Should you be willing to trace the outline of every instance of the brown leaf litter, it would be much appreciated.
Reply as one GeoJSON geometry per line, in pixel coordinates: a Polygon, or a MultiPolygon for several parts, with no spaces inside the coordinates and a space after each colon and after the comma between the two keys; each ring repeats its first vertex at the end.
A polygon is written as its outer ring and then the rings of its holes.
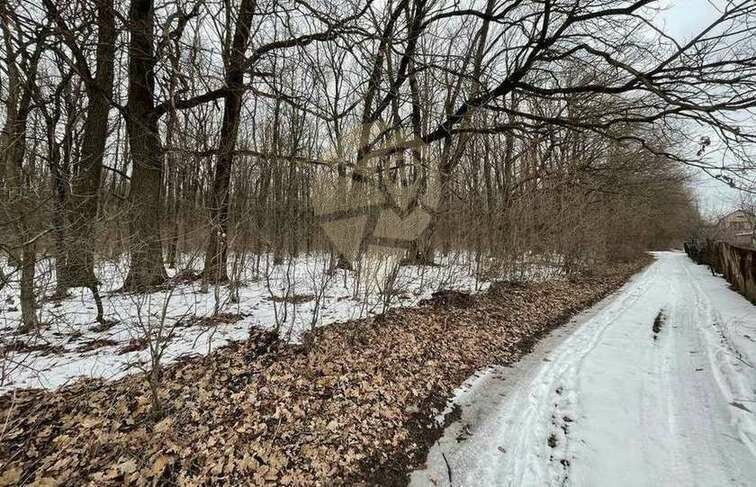
{"type": "Polygon", "coordinates": [[[0,396],[0,485],[24,484],[49,485],[174,485],[239,484],[270,485],[394,485],[406,483],[408,470],[419,465],[441,429],[432,418],[442,410],[452,391],[473,372],[492,363],[512,363],[532,346],[538,337],[615,289],[641,267],[642,263],[620,265],[587,278],[532,284],[498,284],[489,293],[472,297],[447,292],[439,294],[418,308],[393,310],[380,317],[332,325],[315,330],[306,341],[309,347],[281,344],[271,334],[253,329],[247,342],[232,344],[208,356],[186,361],[164,368],[161,393],[164,410],[160,419],[151,414],[150,390],[141,374],[114,381],[84,380],[55,391],[25,390],[0,396]]]}

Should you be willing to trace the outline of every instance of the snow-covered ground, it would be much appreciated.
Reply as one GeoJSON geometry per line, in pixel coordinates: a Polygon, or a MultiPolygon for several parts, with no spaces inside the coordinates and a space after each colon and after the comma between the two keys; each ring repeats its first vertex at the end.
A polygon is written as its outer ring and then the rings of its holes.
{"type": "Polygon", "coordinates": [[[413,473],[411,485],[498,486],[756,486],[756,308],[703,266],[697,266],[680,252],[659,252],[656,262],[617,292],[548,337],[534,351],[513,368],[498,367],[481,371],[467,381],[454,400],[462,409],[462,419],[449,427],[427,457],[427,469],[413,473]]]}
{"type": "MultiPolygon", "coordinates": [[[[233,300],[227,286],[209,287],[204,293],[198,281],[186,281],[163,291],[146,294],[119,293],[128,268],[126,260],[100,263],[97,270],[106,318],[113,324],[105,330],[95,321],[96,309],[89,289],[72,289],[71,297],[58,301],[42,300],[38,314],[42,327],[37,334],[18,335],[20,309],[17,279],[0,291],[0,392],[22,387],[57,387],[81,377],[114,378],[149,366],[150,352],[143,338],[149,333],[163,337],[152,342],[166,344],[161,363],[168,363],[185,356],[205,354],[233,340],[246,340],[250,328],[278,329],[284,338],[297,343],[307,330],[317,326],[369,316],[384,311],[386,261],[372,260],[363,264],[359,275],[341,270],[328,274],[329,256],[321,253],[302,257],[274,266],[269,255],[261,256],[260,266],[254,267],[255,256],[247,257],[231,274],[239,278],[238,300],[233,300]]],[[[413,306],[439,289],[456,289],[472,292],[485,290],[490,282],[478,278],[482,270],[470,254],[462,253],[439,258],[440,266],[426,267],[403,266],[399,269],[389,306],[413,306]]],[[[55,279],[52,260],[44,260],[38,266],[37,293],[43,297],[53,294],[55,279]]],[[[555,269],[535,263],[529,267],[531,277],[548,277],[555,269]]],[[[198,259],[184,256],[178,268],[197,272],[202,265],[198,259]]],[[[13,271],[6,265],[4,269],[7,275],[13,271]]]]}

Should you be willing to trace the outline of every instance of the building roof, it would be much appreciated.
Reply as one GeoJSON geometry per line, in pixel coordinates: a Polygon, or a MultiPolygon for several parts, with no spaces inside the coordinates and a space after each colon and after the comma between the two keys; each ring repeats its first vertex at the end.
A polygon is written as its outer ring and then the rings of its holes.
{"type": "Polygon", "coordinates": [[[756,215],[750,213],[745,210],[741,209],[736,209],[724,215],[718,219],[718,225],[721,225],[724,220],[737,214],[741,214],[744,217],[751,220],[752,223],[756,223],[756,215]]]}

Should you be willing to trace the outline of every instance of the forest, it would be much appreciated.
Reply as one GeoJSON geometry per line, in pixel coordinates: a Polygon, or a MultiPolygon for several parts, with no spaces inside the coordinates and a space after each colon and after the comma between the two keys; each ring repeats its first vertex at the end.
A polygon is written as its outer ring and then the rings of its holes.
{"type": "Polygon", "coordinates": [[[200,253],[202,277],[211,281],[228,281],[229,255],[272,253],[274,261],[316,251],[334,251],[320,233],[313,209],[313,187],[327,194],[365,183],[354,168],[367,167],[371,177],[422,186],[432,170],[440,182],[432,223],[408,257],[419,261],[432,260],[433,248],[459,249],[516,263],[526,253],[563,256],[565,268],[608,258],[620,258],[679,237],[680,224],[695,213],[685,188],[684,164],[700,166],[732,184],[740,183],[745,171],[734,146],[735,163],[700,160],[711,141],[751,141],[754,135],[742,133],[728,115],[753,104],[753,44],[747,20],[754,5],[733,2],[716,22],[686,45],[649,36],[651,2],[490,2],[467,10],[444,2],[269,2],[132,2],[126,10],[109,1],[67,2],[5,2],[3,6],[3,218],[3,251],[20,275],[25,328],[35,327],[35,262],[53,257],[56,293],[62,296],[72,287],[97,287],[97,259],[128,257],[124,291],[162,285],[181,254],[200,253]],[[701,128],[690,134],[688,121],[701,128]]]}

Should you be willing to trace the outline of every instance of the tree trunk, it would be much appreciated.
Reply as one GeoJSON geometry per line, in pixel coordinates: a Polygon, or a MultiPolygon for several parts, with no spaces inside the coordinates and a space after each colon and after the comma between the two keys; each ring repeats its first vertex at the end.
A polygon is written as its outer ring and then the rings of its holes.
{"type": "MultiPolygon", "coordinates": [[[[411,265],[434,265],[434,252],[432,240],[433,236],[433,223],[431,223],[417,239],[411,242],[404,263],[411,265]]],[[[412,107],[411,118],[414,143],[418,144],[422,135],[422,126],[420,92],[413,61],[408,78],[410,89],[412,107]]],[[[428,176],[423,163],[421,147],[415,144],[412,149],[413,167],[413,183],[418,177],[418,172],[423,185],[418,191],[429,191],[428,176]]],[[[431,222],[437,218],[435,214],[439,208],[426,208],[431,214],[431,222]]],[[[437,187],[429,190],[435,191],[437,187]]]]}
{"type": "MultiPolygon", "coordinates": [[[[166,189],[164,202],[163,206],[166,210],[166,219],[163,223],[163,226],[168,228],[167,245],[167,264],[169,269],[176,269],[178,233],[178,158],[175,153],[168,154],[167,159],[166,178],[165,185],[166,189]]],[[[168,118],[166,140],[169,146],[176,146],[176,131],[177,119],[175,111],[171,111],[168,118]]],[[[174,70],[178,68],[174,64],[174,70]]]]}
{"type": "Polygon", "coordinates": [[[226,85],[229,91],[225,99],[220,141],[212,192],[211,208],[212,220],[207,251],[205,256],[204,277],[214,282],[223,282],[228,280],[227,267],[228,240],[229,190],[234,148],[235,149],[241,112],[243,86],[245,55],[250,35],[250,28],[255,8],[255,0],[242,0],[238,19],[233,39],[225,76],[226,85]]]}
{"type": "Polygon", "coordinates": [[[22,315],[22,326],[20,330],[21,333],[26,333],[34,331],[38,325],[36,313],[36,307],[34,285],[36,258],[36,242],[24,244],[22,252],[22,269],[20,287],[20,300],[22,315]]]}
{"type": "Polygon", "coordinates": [[[222,151],[217,160],[215,175],[212,192],[212,221],[208,246],[205,257],[204,277],[214,282],[224,282],[228,280],[227,267],[228,239],[229,192],[231,169],[233,162],[233,149],[235,145],[240,114],[241,104],[241,93],[233,91],[226,97],[222,124],[220,144],[222,151]]]}
{"type": "MultiPolygon", "coordinates": [[[[52,222],[55,239],[55,246],[56,254],[55,264],[56,286],[56,295],[62,297],[66,295],[70,280],[68,273],[67,258],[65,213],[68,196],[68,192],[65,181],[64,176],[61,172],[59,157],[53,151],[49,151],[51,176],[52,180],[52,187],[54,198],[54,208],[52,216],[52,222]]],[[[53,126],[48,130],[54,130],[53,126]]]]}
{"type": "Polygon", "coordinates": [[[137,290],[163,283],[167,277],[163,262],[160,234],[163,161],[163,149],[158,130],[158,117],[155,111],[153,95],[155,86],[154,79],[155,59],[153,49],[153,35],[154,21],[152,0],[133,0],[129,13],[131,41],[129,47],[129,69],[127,129],[133,164],[129,201],[129,245],[131,256],[130,269],[123,287],[128,290],[137,290]]]}
{"type": "Polygon", "coordinates": [[[115,30],[113,0],[97,0],[98,20],[98,40],[96,58],[97,71],[94,79],[87,83],[88,104],[79,165],[71,184],[71,191],[68,203],[67,219],[69,227],[66,242],[66,268],[65,285],[75,287],[91,287],[97,285],[94,272],[95,236],[95,222],[97,218],[100,182],[102,171],[103,156],[106,145],[109,112],[113,86],[113,68],[116,34],[115,30]]]}
{"type": "Polygon", "coordinates": [[[33,193],[25,187],[23,175],[23,166],[26,150],[27,120],[32,107],[33,92],[36,88],[38,63],[42,50],[42,44],[38,38],[34,52],[25,65],[25,75],[24,84],[16,64],[15,48],[9,35],[7,12],[0,3],[0,12],[6,52],[6,66],[8,74],[8,86],[5,99],[6,121],[0,136],[0,163],[4,168],[4,186],[0,186],[2,191],[0,202],[1,217],[7,221],[15,222],[14,226],[15,234],[11,242],[5,243],[9,249],[9,261],[15,260],[21,269],[21,309],[22,315],[21,332],[28,332],[37,328],[34,291],[34,280],[36,260],[35,239],[32,235],[32,218],[38,203],[30,200],[33,193]],[[14,250],[21,249],[20,259],[14,250]]]}

